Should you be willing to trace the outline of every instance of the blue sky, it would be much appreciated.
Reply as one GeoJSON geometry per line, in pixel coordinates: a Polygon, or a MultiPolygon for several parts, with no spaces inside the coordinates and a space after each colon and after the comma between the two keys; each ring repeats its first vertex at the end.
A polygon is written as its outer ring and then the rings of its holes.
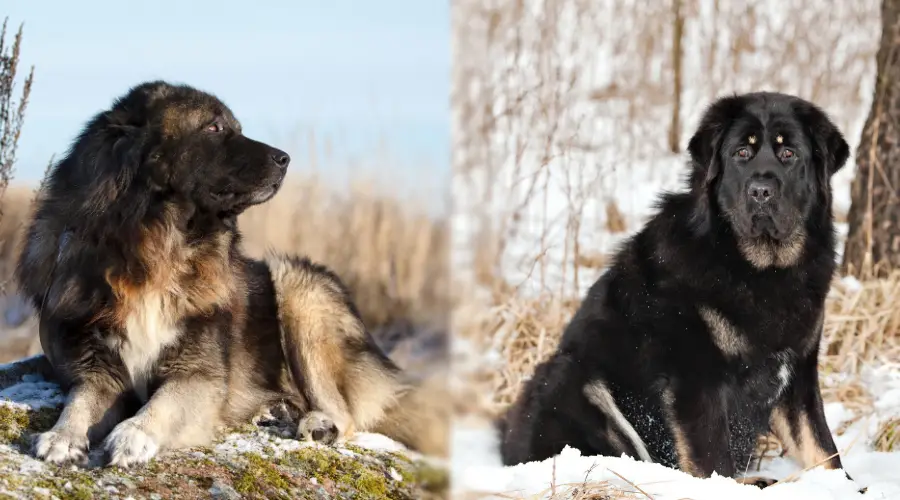
{"type": "Polygon", "coordinates": [[[8,16],[12,32],[24,21],[23,65],[35,65],[35,82],[18,153],[17,180],[37,182],[52,154],[62,155],[84,122],[134,83],[159,78],[187,83],[215,93],[229,105],[242,122],[246,135],[275,144],[293,155],[293,169],[309,168],[311,130],[321,142],[326,135],[332,144],[333,160],[318,168],[339,180],[347,178],[348,164],[375,173],[382,179],[414,186],[442,197],[449,184],[449,81],[450,75],[449,2],[430,0],[297,0],[217,1],[155,0],[151,2],[99,0],[83,1],[18,0],[2,2],[0,17],[8,16]]]}

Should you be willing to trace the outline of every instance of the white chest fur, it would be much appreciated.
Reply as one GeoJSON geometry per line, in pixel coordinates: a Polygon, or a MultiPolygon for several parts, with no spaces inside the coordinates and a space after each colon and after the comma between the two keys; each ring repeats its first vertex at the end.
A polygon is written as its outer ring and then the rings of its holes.
{"type": "Polygon", "coordinates": [[[789,364],[785,361],[783,361],[777,372],[777,384],[775,394],[773,401],[781,397],[781,396],[787,388],[790,382],[791,376],[791,370],[789,364]]]}
{"type": "Polygon", "coordinates": [[[159,292],[149,292],[142,295],[141,300],[130,310],[125,322],[126,338],[116,346],[121,359],[130,376],[134,390],[143,402],[148,399],[148,384],[153,374],[154,367],[163,348],[175,341],[179,335],[168,298],[159,292]]]}

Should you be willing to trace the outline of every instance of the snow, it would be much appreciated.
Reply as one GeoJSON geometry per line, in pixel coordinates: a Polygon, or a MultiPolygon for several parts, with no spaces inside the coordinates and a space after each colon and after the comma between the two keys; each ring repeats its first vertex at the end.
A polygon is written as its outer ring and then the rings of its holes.
{"type": "MultiPolygon", "coordinates": [[[[24,408],[39,409],[43,407],[53,407],[62,404],[66,398],[56,383],[45,381],[40,375],[32,374],[22,376],[22,382],[8,387],[0,391],[0,405],[9,405],[24,408]]],[[[4,365],[0,365],[1,371],[4,365]]]]}
{"type": "Polygon", "coordinates": [[[859,380],[874,398],[874,412],[867,415],[857,415],[838,401],[825,404],[826,416],[846,470],[855,481],[848,481],[843,472],[826,470],[821,467],[804,472],[790,458],[767,458],[758,472],[752,465],[746,475],[785,480],[762,490],[754,486],[738,484],[734,479],[716,476],[706,479],[700,479],[662,465],[638,461],[628,457],[589,457],[572,448],[566,448],[556,458],[504,468],[499,457],[497,436],[487,424],[473,419],[458,423],[453,432],[453,452],[452,473],[455,492],[483,492],[486,498],[504,498],[500,495],[510,495],[514,498],[549,498],[551,483],[561,490],[567,485],[607,482],[628,491],[635,491],[635,484],[655,499],[762,499],[792,499],[900,498],[900,452],[875,452],[870,445],[881,424],[890,419],[900,418],[900,363],[864,368],[859,380]],[[849,423],[841,433],[835,433],[841,426],[849,423]],[[857,490],[867,488],[863,495],[857,490]]]}

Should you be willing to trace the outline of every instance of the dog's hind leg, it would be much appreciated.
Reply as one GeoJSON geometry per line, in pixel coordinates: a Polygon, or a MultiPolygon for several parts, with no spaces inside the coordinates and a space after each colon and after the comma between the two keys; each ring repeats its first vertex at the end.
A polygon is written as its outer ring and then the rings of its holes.
{"type": "MultiPolygon", "coordinates": [[[[358,376],[366,377],[370,370],[358,359],[366,355],[367,331],[350,303],[348,294],[336,277],[324,268],[306,260],[271,255],[267,260],[275,289],[283,354],[293,382],[309,403],[311,411],[301,419],[298,429],[299,437],[328,443],[351,436],[358,426],[349,397],[358,376]]],[[[380,403],[385,406],[389,401],[380,403]]]]}
{"type": "Polygon", "coordinates": [[[283,352],[294,384],[307,400],[311,411],[303,417],[298,427],[298,433],[301,438],[329,443],[350,437],[354,431],[377,431],[425,453],[441,454],[446,452],[449,408],[444,413],[438,399],[441,393],[434,385],[424,385],[407,380],[399,368],[384,355],[367,331],[342,284],[331,272],[304,259],[270,256],[267,260],[275,287],[283,352]]]}
{"type": "Polygon", "coordinates": [[[611,442],[611,446],[619,452],[625,452],[636,458],[648,462],[653,461],[647,449],[646,445],[633,426],[621,412],[606,384],[601,379],[596,379],[584,386],[583,391],[584,395],[591,404],[595,406],[610,420],[607,434],[611,442]]]}
{"type": "Polygon", "coordinates": [[[682,380],[673,381],[672,385],[663,391],[662,398],[663,409],[666,414],[668,426],[674,440],[677,461],[681,470],[697,477],[710,477],[713,472],[726,477],[733,477],[737,471],[730,453],[730,433],[727,412],[727,403],[720,389],[703,385],[697,378],[686,381],[682,380]]]}

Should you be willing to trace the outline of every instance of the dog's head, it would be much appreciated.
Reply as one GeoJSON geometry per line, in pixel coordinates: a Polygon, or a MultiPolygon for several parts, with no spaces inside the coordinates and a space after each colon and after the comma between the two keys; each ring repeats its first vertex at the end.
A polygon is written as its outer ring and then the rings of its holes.
{"type": "Polygon", "coordinates": [[[822,110],[811,103],[796,97],[777,93],[752,93],[722,98],[712,104],[706,112],[688,147],[692,162],[691,189],[698,201],[695,224],[701,232],[708,230],[718,216],[728,223],[741,244],[776,246],[796,243],[807,221],[817,211],[830,215],[830,177],[843,167],[848,157],[849,147],[839,130],[822,110]]]}
{"type": "Polygon", "coordinates": [[[243,135],[240,123],[230,109],[215,96],[188,86],[157,81],[140,84],[115,101],[112,107],[95,118],[76,142],[69,157],[81,160],[71,167],[73,178],[94,178],[92,198],[110,202],[117,197],[150,193],[158,199],[187,203],[195,211],[211,215],[234,217],[249,207],[266,201],[274,196],[282,184],[290,159],[288,153],[243,135]]]}

